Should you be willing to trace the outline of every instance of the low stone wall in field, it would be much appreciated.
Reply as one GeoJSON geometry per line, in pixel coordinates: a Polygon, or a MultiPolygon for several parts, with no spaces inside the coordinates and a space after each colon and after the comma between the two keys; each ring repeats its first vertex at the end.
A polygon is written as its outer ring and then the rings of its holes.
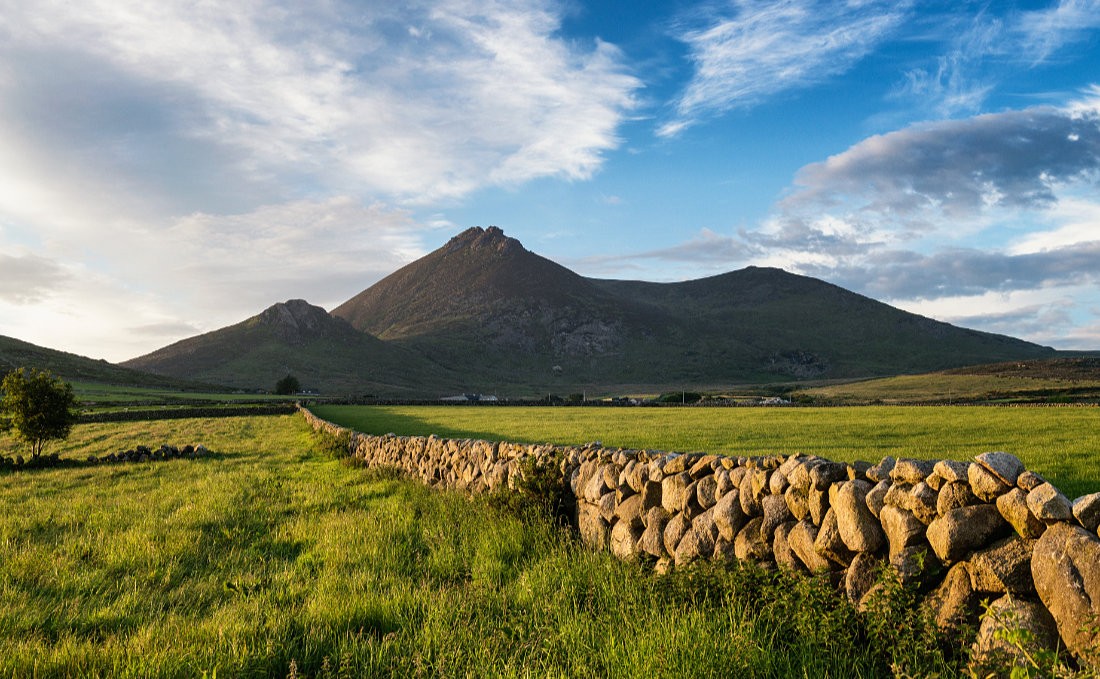
{"type": "Polygon", "coordinates": [[[560,446],[354,433],[302,411],[313,427],[348,436],[348,453],[365,465],[398,468],[430,485],[476,493],[512,489],[524,472],[524,459],[559,469],[574,507],[572,519],[585,543],[609,550],[620,558],[648,563],[659,569],[680,568],[698,560],[742,560],[803,572],[829,572],[857,605],[872,601],[882,566],[888,563],[903,582],[915,584],[925,593],[925,604],[943,628],[977,622],[985,600],[995,614],[982,621],[978,637],[978,655],[997,650],[996,626],[1007,621],[1030,632],[1042,646],[1067,648],[1081,663],[1100,664],[1100,492],[1072,501],[1010,454],[991,451],[968,462],[886,458],[877,464],[836,462],[813,456],[735,457],[602,448],[599,444],[560,446]]]}
{"type": "Polygon", "coordinates": [[[212,406],[147,408],[86,413],[80,415],[79,422],[83,424],[92,423],[135,421],[172,419],[276,415],[294,414],[298,409],[294,404],[283,403],[246,406],[212,406]]]}

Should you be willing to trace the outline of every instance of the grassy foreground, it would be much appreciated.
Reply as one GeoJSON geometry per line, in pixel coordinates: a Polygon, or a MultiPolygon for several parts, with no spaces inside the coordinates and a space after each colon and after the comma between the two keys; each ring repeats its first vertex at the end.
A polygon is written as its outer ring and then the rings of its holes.
{"type": "Polygon", "coordinates": [[[875,462],[885,456],[967,460],[985,451],[1002,450],[1018,456],[1029,468],[1045,476],[1071,498],[1100,490],[1100,408],[908,407],[786,408],[559,408],[317,406],[313,411],[319,416],[368,433],[415,435],[435,434],[448,437],[580,445],[594,440],[615,447],[752,455],[806,453],[841,461],[867,460],[875,462]]]}
{"type": "MultiPolygon", "coordinates": [[[[904,617],[860,622],[826,584],[751,571],[704,571],[661,577],[584,548],[547,521],[527,521],[497,509],[487,500],[471,500],[352,467],[323,455],[298,416],[79,425],[63,454],[76,458],[145,443],[202,443],[216,452],[208,458],[130,465],[43,469],[0,476],[0,676],[221,677],[492,676],[704,676],[789,677],[886,676],[897,662],[918,677],[955,670],[904,617]]],[[[0,437],[0,449],[10,451],[14,442],[0,437]]]]}

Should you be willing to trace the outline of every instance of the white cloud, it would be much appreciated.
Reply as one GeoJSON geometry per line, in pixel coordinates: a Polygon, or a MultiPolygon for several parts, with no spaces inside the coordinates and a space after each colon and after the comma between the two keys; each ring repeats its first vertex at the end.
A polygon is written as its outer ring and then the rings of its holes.
{"type": "Polygon", "coordinates": [[[659,136],[673,136],[700,119],[735,109],[751,107],[776,94],[813,85],[845,72],[893,33],[906,17],[908,3],[870,1],[856,3],[822,2],[815,0],[789,0],[777,3],[754,0],[733,0],[714,10],[717,15],[706,28],[684,31],[678,36],[688,47],[695,66],[693,77],[675,104],[675,116],[658,129],[659,136]]]}
{"type": "MultiPolygon", "coordinates": [[[[157,112],[160,131],[207,146],[232,159],[240,181],[262,186],[272,181],[291,193],[303,182],[330,185],[345,193],[371,193],[412,200],[461,196],[481,186],[521,182],[538,177],[588,178],[601,164],[603,153],[618,146],[617,127],[631,108],[641,81],[625,72],[618,49],[602,42],[588,47],[556,38],[559,21],[554,5],[543,1],[406,3],[401,6],[264,2],[201,4],[181,1],[95,0],[79,3],[45,0],[36,3],[0,2],[0,37],[8,43],[0,51],[10,63],[28,64],[28,71],[50,72],[52,67],[79,68],[81,78],[105,69],[131,81],[129,93],[145,87],[152,100],[128,103],[171,107],[157,112]],[[393,23],[422,25],[417,35],[390,29],[393,23]]],[[[2,82],[5,98],[64,97],[58,92],[40,93],[29,77],[2,82]]],[[[96,131],[114,135],[117,143],[131,141],[125,129],[96,131]]],[[[51,125],[51,121],[23,120],[26,124],[51,125]]],[[[93,110],[107,103],[85,101],[93,110]]]]}
{"type": "Polygon", "coordinates": [[[1066,46],[1086,38],[1090,31],[1100,27],[1100,0],[1060,0],[1049,8],[1024,12],[1015,29],[1020,33],[1024,54],[1036,63],[1046,61],[1066,46]]]}

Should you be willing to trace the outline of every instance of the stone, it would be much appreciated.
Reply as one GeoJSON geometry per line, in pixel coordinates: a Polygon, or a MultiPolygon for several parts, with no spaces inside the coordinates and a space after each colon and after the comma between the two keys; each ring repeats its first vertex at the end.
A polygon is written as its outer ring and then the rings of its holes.
{"type": "Polygon", "coordinates": [[[671,454],[666,460],[661,470],[666,477],[670,475],[677,475],[686,471],[688,459],[685,455],[679,454],[671,454]]]}
{"type": "Polygon", "coordinates": [[[761,528],[762,535],[766,541],[771,541],[775,530],[780,524],[795,520],[794,516],[788,507],[785,498],[781,495],[767,495],[762,499],[763,517],[761,528]]]}
{"type": "Polygon", "coordinates": [[[879,518],[889,545],[889,550],[891,555],[899,554],[909,547],[924,544],[926,526],[910,511],[890,506],[885,506],[882,511],[879,518]]]}
{"type": "Polygon", "coordinates": [[[973,588],[977,591],[998,594],[1008,593],[1017,596],[1034,594],[1034,585],[1031,574],[1031,559],[1034,543],[1015,535],[997,542],[985,549],[974,553],[969,560],[973,588]]]}
{"type": "Polygon", "coordinates": [[[951,481],[942,485],[937,495],[936,511],[939,516],[943,516],[952,510],[976,504],[980,502],[971,489],[969,482],[965,481],[951,481]]]}
{"type": "Polygon", "coordinates": [[[930,582],[935,582],[943,570],[942,564],[931,551],[926,543],[911,546],[890,555],[889,562],[903,585],[917,584],[923,586],[930,582]]]}
{"type": "Polygon", "coordinates": [[[849,480],[859,480],[870,481],[867,477],[867,471],[872,467],[872,463],[862,460],[858,460],[851,463],[848,468],[849,476],[849,480]]]}
{"type": "Polygon", "coordinates": [[[719,500],[714,507],[712,516],[722,538],[728,541],[733,541],[737,533],[749,518],[742,511],[739,499],[739,491],[732,490],[719,500]]]}
{"type": "Polygon", "coordinates": [[[713,555],[715,542],[708,531],[694,526],[688,530],[680,541],[674,553],[675,565],[679,568],[700,559],[708,559],[713,555]]]}
{"type": "Polygon", "coordinates": [[[636,526],[620,520],[615,523],[610,534],[610,551],[618,558],[625,561],[636,561],[640,552],[638,543],[643,531],[640,520],[636,526]]]}
{"type": "Polygon", "coordinates": [[[713,558],[714,560],[732,563],[736,561],[735,547],[733,542],[726,540],[720,536],[715,542],[713,558]]]}
{"type": "Polygon", "coordinates": [[[973,626],[978,622],[981,602],[983,597],[982,593],[974,590],[972,586],[969,565],[965,562],[960,562],[949,569],[944,579],[925,602],[933,613],[936,626],[942,630],[957,630],[965,626],[973,626]]]}
{"type": "Polygon", "coordinates": [[[789,521],[776,527],[773,538],[772,545],[773,554],[777,565],[788,570],[795,571],[800,571],[804,570],[802,563],[794,552],[789,543],[789,536],[794,527],[797,525],[797,521],[789,521]]]}
{"type": "Polygon", "coordinates": [[[704,512],[693,519],[692,524],[693,529],[707,535],[712,541],[716,540],[720,536],[720,532],[715,521],[713,509],[704,512]]]}
{"type": "Polygon", "coordinates": [[[968,480],[974,494],[984,502],[994,502],[997,497],[1008,491],[1011,487],[981,465],[977,463],[971,463],[968,469],[968,480]]]}
{"type": "Polygon", "coordinates": [[[1017,480],[1017,487],[1026,492],[1029,492],[1035,488],[1047,482],[1041,475],[1029,470],[1022,473],[1017,480]]]}
{"type": "Polygon", "coordinates": [[[705,477],[713,475],[714,465],[719,459],[717,455],[704,455],[695,462],[688,471],[692,478],[699,480],[705,477]]]}
{"type": "Polygon", "coordinates": [[[713,474],[699,479],[696,486],[696,498],[701,508],[705,510],[715,506],[716,500],[717,480],[713,474]]]}
{"type": "Polygon", "coordinates": [[[762,501],[763,497],[769,493],[770,476],[772,472],[766,469],[754,469],[751,474],[751,487],[753,496],[757,502],[762,501]]]}
{"type": "Polygon", "coordinates": [[[939,474],[934,471],[925,480],[926,484],[938,493],[939,489],[947,482],[939,474]]]}
{"type": "Polygon", "coordinates": [[[1015,456],[1005,452],[985,452],[974,458],[978,463],[1008,486],[1015,486],[1019,476],[1025,469],[1023,463],[1015,456]]]}
{"type": "Polygon", "coordinates": [[[763,510],[758,498],[754,495],[753,486],[753,473],[745,473],[737,490],[742,511],[746,516],[753,517],[762,516],[763,510]]]}
{"type": "Polygon", "coordinates": [[[600,499],[598,506],[601,514],[605,521],[609,522],[614,518],[617,507],[616,492],[606,492],[600,499]]]}
{"type": "Polygon", "coordinates": [[[1073,510],[1072,505],[1067,498],[1050,483],[1045,483],[1030,491],[1027,495],[1027,504],[1029,509],[1036,518],[1044,522],[1065,521],[1073,518],[1073,510]]]}
{"type": "Polygon", "coordinates": [[[1100,647],[1100,630],[1096,624],[1100,617],[1100,540],[1096,536],[1080,527],[1069,523],[1056,523],[1049,526],[1036,543],[1033,551],[1031,566],[1035,587],[1039,597],[1056,622],[1062,640],[1070,651],[1079,656],[1100,647]]]}
{"type": "Polygon", "coordinates": [[[1080,497],[1073,501],[1072,506],[1072,513],[1082,527],[1089,531],[1096,531],[1100,525],[1100,492],[1080,497]]]}
{"type": "Polygon", "coordinates": [[[809,459],[807,458],[790,467],[789,471],[784,471],[790,486],[804,493],[808,491],[812,484],[809,473],[809,459]]]}
{"type": "Polygon", "coordinates": [[[825,515],[815,541],[814,546],[817,552],[821,555],[841,566],[848,567],[855,554],[847,547],[840,535],[835,511],[831,507],[825,515]]]}
{"type": "Polygon", "coordinates": [[[643,499],[641,495],[635,494],[618,503],[615,509],[614,514],[619,523],[624,523],[633,528],[641,528],[643,525],[643,499]]]}
{"type": "Polygon", "coordinates": [[[690,475],[685,472],[681,472],[673,475],[666,475],[662,481],[661,496],[662,507],[670,513],[680,512],[684,505],[686,489],[692,482],[690,475]]]}
{"type": "Polygon", "coordinates": [[[938,493],[928,484],[924,481],[914,485],[910,492],[910,497],[909,508],[917,518],[927,525],[931,523],[937,516],[938,493]]]}
{"type": "Polygon", "coordinates": [[[885,505],[907,510],[911,510],[911,505],[912,499],[911,495],[912,485],[897,482],[893,482],[890,486],[884,496],[883,501],[885,505]]]}
{"type": "Polygon", "coordinates": [[[891,456],[885,456],[878,464],[867,469],[866,474],[867,478],[875,483],[888,480],[897,460],[891,456]]]}
{"type": "Polygon", "coordinates": [[[817,527],[810,521],[804,519],[796,524],[787,535],[788,545],[806,568],[812,572],[826,571],[830,569],[830,562],[818,553],[814,546],[818,533],[817,527]]]}
{"type": "Polygon", "coordinates": [[[873,554],[865,552],[859,552],[854,558],[845,573],[844,587],[848,600],[857,605],[876,583],[883,562],[873,554]]]}
{"type": "Polygon", "coordinates": [[[782,471],[778,470],[773,472],[769,479],[769,490],[772,495],[783,495],[789,485],[790,485],[785,475],[782,471]]]}
{"type": "MultiPolygon", "coordinates": [[[[998,676],[1009,676],[1008,668],[1015,667],[1032,670],[1032,661],[1040,651],[1055,649],[1057,642],[1058,634],[1055,622],[1050,613],[1038,602],[1006,596],[993,601],[982,620],[971,653],[971,668],[977,676],[985,676],[985,671],[991,670],[998,676]],[[1011,630],[1020,630],[1029,633],[1021,640],[1022,648],[1004,639],[1004,633],[1011,630]]],[[[1011,672],[1011,676],[1017,676],[1015,672],[1011,672]]]]}
{"type": "Polygon", "coordinates": [[[581,503],[578,508],[578,527],[581,538],[585,544],[602,549],[607,545],[609,536],[609,523],[602,517],[598,508],[587,503],[581,503]]]}
{"type": "Polygon", "coordinates": [[[948,483],[955,482],[962,482],[969,483],[968,476],[969,463],[960,461],[950,460],[941,460],[936,463],[934,467],[934,473],[948,483]]]}
{"type": "MultiPolygon", "coordinates": [[[[602,473],[592,473],[589,478],[583,489],[583,498],[590,503],[597,503],[600,499],[610,488],[605,485],[602,473]]],[[[595,472],[599,470],[592,470],[595,472]]]]}
{"type": "Polygon", "coordinates": [[[937,557],[947,565],[965,558],[967,554],[985,547],[998,538],[1003,537],[1012,529],[994,505],[982,504],[952,510],[943,516],[939,517],[928,526],[926,536],[937,557]]]}
{"type": "Polygon", "coordinates": [[[675,513],[669,520],[666,525],[663,536],[665,551],[670,555],[675,553],[677,547],[684,536],[689,530],[691,526],[689,519],[683,513],[675,513]]]}
{"type": "Polygon", "coordinates": [[[866,503],[867,493],[873,488],[869,482],[854,480],[841,484],[836,494],[836,500],[833,505],[841,538],[848,549],[854,552],[875,552],[886,543],[886,539],[879,521],[871,512],[866,503]]]}
{"type": "Polygon", "coordinates": [[[998,498],[996,502],[996,506],[1004,519],[1013,527],[1017,534],[1024,538],[1031,539],[1038,538],[1046,528],[1045,524],[1037,519],[1028,507],[1027,500],[1027,494],[1021,488],[1014,488],[998,498]]]}
{"type": "Polygon", "coordinates": [[[825,460],[821,460],[811,466],[809,470],[810,479],[813,487],[819,490],[827,490],[830,485],[842,481],[846,481],[848,477],[848,469],[846,464],[842,463],[825,460]]]}
{"type": "Polygon", "coordinates": [[[717,471],[714,476],[716,481],[716,487],[715,492],[716,500],[719,499],[735,487],[731,480],[729,470],[722,468],[717,471]]]}
{"type": "Polygon", "coordinates": [[[661,507],[655,507],[650,509],[646,517],[646,527],[638,541],[638,548],[643,552],[659,558],[667,556],[668,554],[664,544],[664,533],[669,520],[669,514],[661,507]]]}
{"type": "Polygon", "coordinates": [[[793,486],[789,486],[784,493],[784,498],[791,513],[799,521],[806,517],[809,513],[809,508],[806,491],[800,490],[793,486]]]}
{"type": "Polygon", "coordinates": [[[662,506],[662,483],[650,480],[645,482],[640,493],[643,510],[648,511],[653,508],[662,506]]]}
{"type": "Polygon", "coordinates": [[[810,517],[814,524],[820,526],[829,508],[828,492],[812,488],[808,491],[807,500],[810,517]]]}
{"type": "Polygon", "coordinates": [[[765,539],[760,529],[763,522],[763,517],[757,517],[748,522],[737,535],[734,541],[735,555],[740,561],[766,562],[771,560],[773,556],[770,543],[765,539]]]}
{"type": "Polygon", "coordinates": [[[875,517],[879,517],[882,509],[885,505],[885,498],[891,486],[889,480],[884,480],[877,483],[867,494],[865,499],[869,509],[875,517]]]}
{"type": "Polygon", "coordinates": [[[901,458],[895,463],[894,467],[890,473],[890,479],[896,483],[902,483],[911,485],[915,485],[924,481],[926,477],[933,472],[935,465],[935,461],[914,459],[910,458],[901,458]]]}

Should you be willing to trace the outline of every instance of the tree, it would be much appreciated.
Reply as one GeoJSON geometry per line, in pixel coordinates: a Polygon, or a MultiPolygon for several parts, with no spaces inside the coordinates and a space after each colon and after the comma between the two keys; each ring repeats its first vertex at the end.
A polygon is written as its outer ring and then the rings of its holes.
{"type": "Polygon", "coordinates": [[[286,395],[294,394],[300,391],[300,384],[298,379],[292,375],[288,374],[276,383],[275,394],[286,395]]]}
{"type": "Polygon", "coordinates": [[[0,388],[3,393],[0,403],[0,429],[13,431],[31,447],[32,458],[38,458],[47,442],[54,439],[62,440],[68,437],[79,416],[75,409],[77,402],[70,385],[46,370],[32,369],[28,374],[25,368],[19,368],[5,376],[0,388]]]}

